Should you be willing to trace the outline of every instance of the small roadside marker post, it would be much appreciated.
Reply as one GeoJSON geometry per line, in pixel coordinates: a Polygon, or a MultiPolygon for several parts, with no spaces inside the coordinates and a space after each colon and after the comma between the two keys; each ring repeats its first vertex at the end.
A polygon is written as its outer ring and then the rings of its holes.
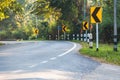
{"type": "Polygon", "coordinates": [[[82,28],[80,31],[80,40],[83,41],[83,39],[82,28]]]}
{"type": "Polygon", "coordinates": [[[86,42],[86,34],[84,34],[84,42],[86,42]]]}
{"type": "Polygon", "coordinates": [[[90,40],[89,39],[90,34],[88,32],[87,37],[87,39],[88,45],[90,40]]]}
{"type": "Polygon", "coordinates": [[[89,48],[91,48],[92,50],[93,46],[93,42],[92,29],[93,27],[91,23],[89,30],[90,28],[89,39],[89,48]]]}
{"type": "Polygon", "coordinates": [[[56,40],[58,40],[58,35],[56,35],[56,40]]]}
{"type": "Polygon", "coordinates": [[[83,41],[83,34],[81,34],[81,41],[83,41]]]}
{"type": "Polygon", "coordinates": [[[89,35],[90,42],[89,43],[89,48],[93,49],[91,48],[93,48],[93,42],[92,41],[93,37],[91,32],[89,35]]]}
{"type": "Polygon", "coordinates": [[[69,40],[69,36],[71,35],[67,34],[67,40],[69,40]]]}
{"type": "Polygon", "coordinates": [[[73,40],[75,40],[75,34],[73,34],[73,40]]]}
{"type": "Polygon", "coordinates": [[[51,35],[49,35],[49,40],[51,40],[51,35]]]}
{"type": "Polygon", "coordinates": [[[77,40],[79,40],[79,34],[77,34],[77,40]]]}

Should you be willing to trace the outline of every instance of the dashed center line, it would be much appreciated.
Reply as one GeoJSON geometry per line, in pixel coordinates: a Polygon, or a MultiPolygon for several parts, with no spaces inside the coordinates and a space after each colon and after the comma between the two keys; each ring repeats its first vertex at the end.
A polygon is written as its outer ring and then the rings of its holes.
{"type": "Polygon", "coordinates": [[[16,70],[14,71],[10,72],[12,73],[19,73],[25,71],[23,70],[16,70]]]}
{"type": "Polygon", "coordinates": [[[43,64],[49,62],[47,61],[42,61],[41,63],[43,64]]]}
{"type": "Polygon", "coordinates": [[[56,57],[52,57],[54,58],[50,58],[50,60],[54,60],[58,58],[56,57]]]}
{"type": "Polygon", "coordinates": [[[29,66],[31,68],[36,67],[38,65],[36,64],[29,66]]]}
{"type": "MultiPolygon", "coordinates": [[[[55,57],[49,58],[49,60],[48,60],[47,60],[40,62],[40,64],[44,64],[49,62],[50,59],[51,60],[56,60],[56,59],[65,55],[69,53],[76,48],[77,45],[74,43],[73,42],[74,46],[72,48],[63,53],[58,55],[55,57]]],[[[32,68],[35,67],[39,64],[34,64],[28,67],[32,68]]]]}

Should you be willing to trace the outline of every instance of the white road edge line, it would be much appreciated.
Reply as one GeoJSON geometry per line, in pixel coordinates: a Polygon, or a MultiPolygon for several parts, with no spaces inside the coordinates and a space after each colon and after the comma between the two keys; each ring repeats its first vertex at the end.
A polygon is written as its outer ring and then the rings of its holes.
{"type": "Polygon", "coordinates": [[[73,43],[74,46],[72,48],[65,52],[57,56],[60,57],[61,57],[69,53],[76,48],[77,44],[76,46],[76,43],[73,43]]]}

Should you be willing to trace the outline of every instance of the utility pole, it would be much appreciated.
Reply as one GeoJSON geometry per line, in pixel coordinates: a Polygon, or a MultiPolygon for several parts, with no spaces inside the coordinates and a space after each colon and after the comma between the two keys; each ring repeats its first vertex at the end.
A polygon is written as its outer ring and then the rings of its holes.
{"type": "Polygon", "coordinates": [[[114,51],[117,51],[117,22],[116,15],[117,11],[116,10],[117,0],[114,0],[114,51]]]}
{"type": "MultiPolygon", "coordinates": [[[[84,21],[86,17],[86,0],[84,0],[84,21]]],[[[87,30],[85,30],[86,38],[86,43],[87,41],[87,30]]]]}
{"type": "Polygon", "coordinates": [[[85,21],[86,13],[86,0],[84,0],[84,19],[85,21]]]}

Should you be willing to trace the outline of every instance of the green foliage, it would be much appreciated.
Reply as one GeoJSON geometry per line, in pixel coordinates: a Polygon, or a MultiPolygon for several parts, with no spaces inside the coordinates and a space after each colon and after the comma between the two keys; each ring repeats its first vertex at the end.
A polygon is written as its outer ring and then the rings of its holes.
{"type": "Polygon", "coordinates": [[[79,13],[78,8],[76,5],[75,1],[73,0],[52,0],[50,5],[59,9],[61,9],[62,16],[61,17],[62,20],[66,20],[70,21],[77,17],[78,17],[78,11],[79,13]]]}
{"type": "Polygon", "coordinates": [[[57,25],[57,22],[61,15],[60,9],[58,9],[54,7],[50,6],[50,1],[46,0],[38,0],[34,2],[33,11],[31,13],[35,15],[36,15],[37,18],[39,22],[37,23],[42,23],[38,25],[38,27],[40,30],[40,32],[43,32],[39,35],[42,36],[43,35],[47,37],[48,32],[49,33],[52,33],[51,30],[52,32],[55,27],[56,25],[57,27],[56,23],[57,25]],[[40,25],[42,26],[39,26],[40,25]]]}
{"type": "Polygon", "coordinates": [[[67,26],[68,26],[69,30],[70,28],[71,33],[79,33],[80,28],[81,24],[80,26],[80,21],[82,13],[82,1],[80,0],[51,0],[50,6],[51,4],[51,6],[61,10],[61,12],[62,16],[60,18],[58,22],[58,25],[62,25],[63,24],[67,26]]]}
{"type": "Polygon", "coordinates": [[[34,2],[33,11],[30,13],[34,13],[34,14],[39,16],[43,16],[44,20],[46,18],[50,18],[51,17],[57,19],[55,18],[60,17],[60,12],[58,11],[61,11],[57,9],[50,6],[50,1],[46,0],[38,0],[34,2]]]}
{"type": "MultiPolygon", "coordinates": [[[[30,39],[34,39],[35,36],[32,30],[32,29],[36,27],[38,28],[40,32],[39,31],[38,37],[42,38],[43,35],[46,38],[48,34],[51,34],[56,35],[57,33],[57,26],[61,26],[62,24],[66,25],[69,30],[70,31],[66,32],[72,34],[73,33],[77,34],[80,33],[80,29],[82,28],[83,15],[84,7],[84,2],[89,0],[1,0],[0,3],[0,30],[5,31],[7,31],[3,38],[2,36],[1,39],[4,38],[12,38],[17,39],[15,38],[30,39]],[[8,35],[8,34],[12,34],[7,37],[4,37],[8,35]],[[37,17],[37,21],[36,19],[37,17]]],[[[103,20],[99,27],[100,35],[100,41],[105,42],[109,42],[109,43],[113,41],[113,28],[114,24],[113,19],[113,0],[92,0],[91,6],[95,5],[101,5],[103,8],[103,20]]],[[[120,35],[120,31],[119,33],[120,27],[120,22],[119,24],[120,18],[120,14],[119,16],[120,10],[120,4],[119,6],[120,1],[118,0],[117,3],[117,19],[118,31],[118,35],[120,35]]],[[[89,21],[89,8],[90,6],[87,6],[86,13],[87,14],[85,20],[89,21]]],[[[63,34],[62,30],[61,32],[60,30],[60,35],[63,34]]],[[[95,27],[92,28],[94,28],[93,31],[95,34],[95,27]]],[[[2,31],[1,34],[2,35],[3,35],[2,31]]],[[[89,33],[89,30],[88,31],[89,33]]]]}
{"type": "Polygon", "coordinates": [[[5,44],[1,43],[0,42],[0,46],[5,44]]]}
{"type": "Polygon", "coordinates": [[[1,0],[0,3],[0,21],[4,20],[5,18],[9,18],[10,15],[9,15],[11,11],[16,13],[21,11],[21,7],[20,7],[19,3],[16,2],[16,0],[1,0]]]}
{"type": "Polygon", "coordinates": [[[0,31],[0,40],[5,39],[7,36],[6,31],[0,31]]]}

